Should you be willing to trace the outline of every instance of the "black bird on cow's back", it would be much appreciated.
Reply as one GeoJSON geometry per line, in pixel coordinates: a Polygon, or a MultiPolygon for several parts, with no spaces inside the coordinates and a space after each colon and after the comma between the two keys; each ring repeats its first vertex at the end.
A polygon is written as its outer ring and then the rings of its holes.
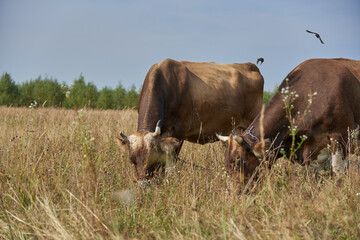
{"type": "Polygon", "coordinates": [[[259,58],[257,59],[257,63],[258,65],[260,61],[260,65],[264,62],[264,58],[259,58]]]}
{"type": "Polygon", "coordinates": [[[319,39],[322,44],[324,44],[324,43],[321,38],[319,34],[318,33],[307,30],[305,31],[312,34],[313,34],[319,39]]]}

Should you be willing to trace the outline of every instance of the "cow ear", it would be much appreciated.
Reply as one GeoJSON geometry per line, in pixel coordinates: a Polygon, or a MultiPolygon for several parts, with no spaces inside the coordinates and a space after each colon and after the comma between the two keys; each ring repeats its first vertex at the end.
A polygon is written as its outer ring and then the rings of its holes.
{"type": "Polygon", "coordinates": [[[174,137],[168,137],[166,138],[162,138],[160,144],[162,150],[166,152],[172,152],[179,148],[181,144],[181,140],[178,139],[174,137]]]}
{"type": "Polygon", "coordinates": [[[265,151],[269,149],[271,145],[271,143],[270,139],[265,139],[264,142],[264,148],[262,151],[262,145],[261,141],[256,143],[254,146],[253,151],[255,155],[256,156],[260,158],[264,156],[262,154],[264,149],[264,151],[265,151]]]}
{"type": "Polygon", "coordinates": [[[117,143],[120,147],[121,148],[127,148],[129,145],[129,141],[126,139],[121,139],[117,137],[115,139],[117,143]]]}

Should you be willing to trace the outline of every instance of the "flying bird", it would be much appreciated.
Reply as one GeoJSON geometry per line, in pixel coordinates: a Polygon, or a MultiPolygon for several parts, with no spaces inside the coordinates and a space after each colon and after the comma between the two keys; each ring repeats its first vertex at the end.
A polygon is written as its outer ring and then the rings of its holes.
{"type": "Polygon", "coordinates": [[[260,65],[264,62],[264,58],[259,58],[257,59],[257,63],[258,65],[260,61],[260,65]]]}
{"type": "Polygon", "coordinates": [[[319,39],[322,44],[324,44],[324,43],[321,38],[319,34],[318,33],[307,30],[305,31],[312,34],[313,34],[319,39]]]}

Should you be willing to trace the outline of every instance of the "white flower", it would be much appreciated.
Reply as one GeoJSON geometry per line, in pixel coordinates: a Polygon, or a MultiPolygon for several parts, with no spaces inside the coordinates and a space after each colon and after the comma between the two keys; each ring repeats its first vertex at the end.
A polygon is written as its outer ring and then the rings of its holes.
{"type": "Polygon", "coordinates": [[[316,92],[315,91],[313,95],[315,96],[319,93],[316,92]]]}
{"type": "Polygon", "coordinates": [[[297,94],[295,94],[295,97],[298,98],[300,96],[297,94]]]}

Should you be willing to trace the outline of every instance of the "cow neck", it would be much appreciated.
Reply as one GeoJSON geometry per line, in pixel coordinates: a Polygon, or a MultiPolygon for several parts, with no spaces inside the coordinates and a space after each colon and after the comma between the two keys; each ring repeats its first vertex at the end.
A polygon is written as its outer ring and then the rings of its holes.
{"type": "Polygon", "coordinates": [[[154,96],[145,96],[142,100],[139,105],[138,130],[138,132],[147,130],[148,131],[153,132],[155,131],[156,123],[161,119],[163,124],[163,105],[159,99],[160,98],[156,95],[154,96]]]}
{"type": "Polygon", "coordinates": [[[166,89],[166,82],[160,69],[157,68],[157,64],[151,67],[151,68],[145,78],[140,96],[138,107],[138,132],[146,130],[151,132],[155,132],[156,123],[160,120],[164,121],[164,104],[166,104],[163,99],[166,99],[166,91],[163,90],[166,89]]]}
{"type": "MultiPolygon", "coordinates": [[[[288,130],[287,126],[289,125],[288,120],[285,115],[284,104],[279,93],[276,93],[265,108],[263,117],[262,126],[264,137],[264,139],[269,139],[272,143],[274,147],[278,147],[282,142],[284,137],[288,135],[288,130]]],[[[260,141],[261,137],[260,130],[260,119],[261,115],[259,113],[251,124],[245,131],[243,134],[247,136],[250,140],[253,146],[260,141]],[[251,137],[253,134],[257,139],[251,137]]]]}

